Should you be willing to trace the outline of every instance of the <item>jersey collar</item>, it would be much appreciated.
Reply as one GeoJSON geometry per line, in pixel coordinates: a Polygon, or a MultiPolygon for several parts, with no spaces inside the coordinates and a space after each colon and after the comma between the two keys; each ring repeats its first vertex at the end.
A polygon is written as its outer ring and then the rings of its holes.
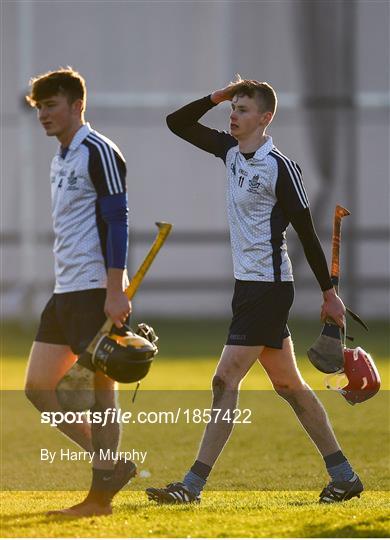
{"type": "Polygon", "coordinates": [[[273,146],[273,141],[271,136],[267,135],[265,135],[266,139],[265,143],[256,151],[252,159],[257,160],[263,160],[269,153],[272,150],[273,146]]]}
{"type": "MultiPolygon", "coordinates": [[[[269,154],[273,147],[273,141],[271,136],[267,135],[265,135],[266,140],[265,141],[262,146],[258,149],[248,161],[260,161],[262,160],[269,154]]],[[[240,153],[239,146],[237,146],[237,153],[240,153]]]]}
{"type": "MultiPolygon", "coordinates": [[[[87,123],[81,126],[77,131],[68,147],[68,150],[72,150],[72,151],[78,148],[78,147],[89,134],[92,130],[90,125],[91,124],[87,123]]],[[[57,154],[61,155],[61,151],[62,149],[61,145],[59,145],[57,154]]]]}
{"type": "Polygon", "coordinates": [[[92,131],[89,123],[85,123],[87,124],[82,125],[79,129],[75,134],[69,146],[70,151],[71,150],[75,150],[83,141],[89,134],[92,131]]]}

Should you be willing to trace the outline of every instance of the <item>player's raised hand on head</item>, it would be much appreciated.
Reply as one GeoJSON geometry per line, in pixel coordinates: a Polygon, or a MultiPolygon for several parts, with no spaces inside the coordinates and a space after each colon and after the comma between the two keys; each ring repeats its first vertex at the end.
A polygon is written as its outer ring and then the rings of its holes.
{"type": "Polygon", "coordinates": [[[224,101],[230,100],[234,97],[234,93],[231,88],[227,87],[222,89],[214,91],[211,95],[211,101],[216,104],[218,104],[224,101]]]}
{"type": "Polygon", "coordinates": [[[346,310],[344,304],[341,299],[336,293],[334,289],[329,289],[328,291],[324,291],[323,295],[324,299],[321,310],[321,320],[324,322],[329,319],[333,320],[339,327],[343,328],[345,324],[345,316],[346,310]]]}
{"type": "Polygon", "coordinates": [[[216,104],[220,103],[227,100],[231,101],[239,88],[242,82],[241,76],[237,75],[234,81],[230,82],[226,87],[215,91],[211,95],[211,100],[216,104]]]}

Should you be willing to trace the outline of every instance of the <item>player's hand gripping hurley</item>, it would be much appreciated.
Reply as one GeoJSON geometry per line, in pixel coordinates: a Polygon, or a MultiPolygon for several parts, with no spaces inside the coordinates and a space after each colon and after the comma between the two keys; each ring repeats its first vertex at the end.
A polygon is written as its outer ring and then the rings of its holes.
{"type": "MultiPolygon", "coordinates": [[[[307,352],[309,359],[317,369],[325,373],[333,373],[341,369],[344,363],[343,346],[341,339],[341,331],[339,326],[333,321],[326,320],[320,335],[307,352]]],[[[332,247],[331,279],[337,294],[339,286],[340,266],[341,220],[346,216],[350,215],[349,211],[338,204],[335,209],[333,224],[332,247]]]]}
{"type": "MultiPolygon", "coordinates": [[[[347,348],[345,342],[346,338],[353,339],[346,335],[346,327],[344,323],[343,334],[343,340],[341,340],[340,329],[332,324],[325,324],[322,333],[308,353],[310,359],[316,367],[327,373],[325,380],[325,386],[329,389],[335,390],[343,396],[349,404],[354,405],[370,399],[379,391],[381,383],[380,375],[370,354],[359,347],[353,349],[347,348]],[[336,340],[336,331],[338,335],[336,340]],[[317,366],[314,360],[318,362],[317,366]]],[[[337,204],[335,211],[333,227],[332,249],[331,279],[337,293],[339,288],[340,260],[341,220],[346,216],[350,215],[349,211],[337,204]]],[[[353,312],[347,307],[346,312],[367,330],[368,328],[358,315],[353,312]]]]}
{"type": "MultiPolygon", "coordinates": [[[[330,320],[325,322],[321,334],[313,344],[307,353],[310,360],[316,368],[325,373],[334,373],[343,369],[344,363],[344,353],[346,333],[345,323],[343,330],[343,342],[341,338],[341,331],[340,327],[336,325],[334,321],[330,320]]],[[[339,289],[340,267],[341,222],[344,217],[350,215],[350,211],[337,204],[334,214],[332,244],[331,280],[337,293],[339,289]]],[[[367,330],[369,329],[359,317],[346,306],[346,311],[358,322],[367,330]]]]}

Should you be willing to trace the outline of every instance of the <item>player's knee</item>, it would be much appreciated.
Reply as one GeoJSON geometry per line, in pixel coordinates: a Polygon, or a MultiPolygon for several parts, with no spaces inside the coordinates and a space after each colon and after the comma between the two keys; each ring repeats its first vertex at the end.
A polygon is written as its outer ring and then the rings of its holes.
{"type": "Polygon", "coordinates": [[[25,394],[27,398],[37,409],[41,411],[45,410],[48,403],[48,391],[43,390],[33,384],[27,382],[25,386],[25,394]]]}
{"type": "Polygon", "coordinates": [[[242,380],[246,373],[243,370],[243,364],[242,360],[239,355],[231,355],[228,362],[222,363],[224,364],[218,366],[213,381],[213,389],[215,385],[217,390],[223,386],[225,391],[226,390],[236,391],[239,387],[242,380]]]}
{"type": "Polygon", "coordinates": [[[303,392],[307,393],[308,389],[306,385],[303,381],[297,380],[299,381],[281,383],[283,382],[273,382],[273,386],[278,395],[286,401],[297,411],[301,409],[300,402],[303,400],[299,399],[303,396],[303,392]]]}
{"type": "Polygon", "coordinates": [[[239,386],[239,380],[237,380],[225,373],[216,373],[212,380],[212,387],[214,402],[217,402],[224,396],[229,392],[236,392],[239,386]]]}
{"type": "Polygon", "coordinates": [[[57,395],[56,394],[55,389],[49,388],[42,388],[41,384],[36,381],[28,381],[27,379],[24,390],[25,395],[30,402],[40,411],[49,411],[58,409],[57,395]]]}
{"type": "Polygon", "coordinates": [[[26,398],[31,402],[34,404],[34,399],[35,397],[34,392],[32,387],[26,383],[24,390],[26,398]]]}
{"type": "Polygon", "coordinates": [[[213,379],[212,380],[212,389],[214,401],[217,402],[222,398],[225,393],[227,388],[227,384],[224,378],[219,375],[214,375],[213,379]]]}

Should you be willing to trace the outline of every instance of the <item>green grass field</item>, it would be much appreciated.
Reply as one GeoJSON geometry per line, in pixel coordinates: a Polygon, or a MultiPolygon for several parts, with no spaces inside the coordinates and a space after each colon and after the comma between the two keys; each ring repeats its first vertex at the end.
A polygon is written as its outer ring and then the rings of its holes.
{"type": "MultiPolygon", "coordinates": [[[[344,450],[363,479],[366,489],[361,499],[326,508],[316,503],[319,491],[328,480],[321,459],[297,423],[289,407],[271,391],[271,387],[259,366],[255,366],[243,383],[240,408],[249,407],[252,412],[252,424],[236,426],[233,435],[216,466],[199,507],[160,507],[148,502],[143,492],[145,487],[180,479],[194,458],[203,426],[196,424],[125,426],[121,448],[145,449],[149,457],[138,469],[144,473],[115,499],[113,516],[64,522],[44,515],[47,510],[63,507],[79,502],[89,484],[89,465],[85,463],[58,462],[51,465],[39,462],[38,448],[45,447],[55,450],[64,447],[77,449],[52,427],[40,425],[39,416],[22,394],[25,365],[33,332],[32,328],[21,329],[11,324],[3,326],[1,386],[2,390],[2,537],[387,537],[389,533],[389,393],[389,359],[388,330],[384,322],[371,322],[369,335],[355,329],[356,342],[373,354],[382,377],[382,391],[371,400],[355,407],[349,406],[340,395],[324,390],[323,375],[315,370],[306,358],[305,350],[319,332],[320,324],[297,321],[291,324],[299,366],[307,382],[318,391],[328,411],[344,450]]],[[[225,335],[226,321],[165,321],[151,320],[160,335],[160,352],[133,406],[129,391],[121,392],[121,407],[126,410],[169,410],[181,405],[208,407],[210,381],[225,335]]]]}

